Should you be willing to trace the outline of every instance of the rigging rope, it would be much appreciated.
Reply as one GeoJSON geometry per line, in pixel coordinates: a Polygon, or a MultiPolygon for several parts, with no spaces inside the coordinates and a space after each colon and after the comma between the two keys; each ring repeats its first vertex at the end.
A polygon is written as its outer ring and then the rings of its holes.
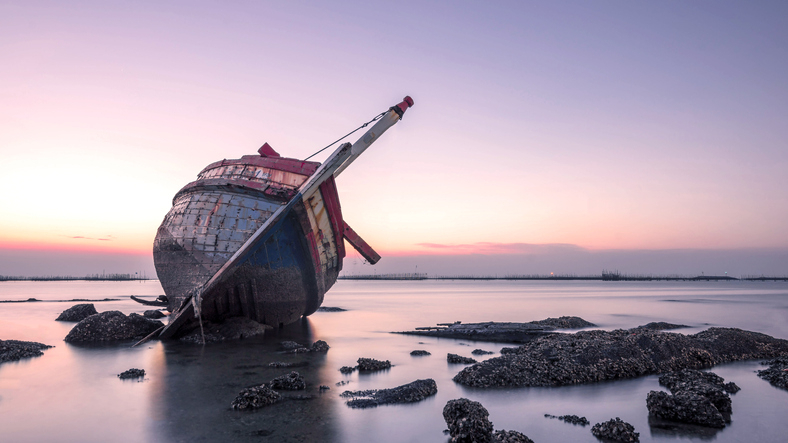
{"type": "Polygon", "coordinates": [[[309,156],[303,161],[306,161],[323,151],[334,145],[340,141],[346,138],[361,129],[378,120],[389,111],[385,111],[380,114],[376,116],[371,120],[365,123],[359,127],[332,143],[309,156]]]}

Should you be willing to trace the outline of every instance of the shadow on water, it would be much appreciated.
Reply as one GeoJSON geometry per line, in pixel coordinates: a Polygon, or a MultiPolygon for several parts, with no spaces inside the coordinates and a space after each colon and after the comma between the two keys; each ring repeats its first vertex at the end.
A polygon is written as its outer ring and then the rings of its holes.
{"type": "Polygon", "coordinates": [[[669,439],[695,439],[707,441],[715,440],[718,433],[724,429],[713,428],[665,420],[655,416],[649,415],[648,422],[652,438],[669,439]]]}
{"type": "Polygon", "coordinates": [[[290,354],[283,353],[280,342],[290,340],[308,346],[313,342],[313,326],[307,318],[301,322],[268,332],[267,336],[203,346],[172,341],[164,343],[164,365],[160,389],[153,389],[152,408],[156,416],[153,434],[161,436],[161,441],[274,441],[279,442],[302,441],[337,441],[336,421],[332,412],[336,403],[334,396],[321,394],[318,386],[329,383],[324,370],[326,355],[310,353],[290,354]],[[250,411],[231,410],[231,403],[242,389],[262,384],[296,369],[305,379],[307,386],[306,391],[280,391],[283,399],[276,404],[250,411]],[[295,367],[270,367],[268,363],[277,362],[295,363],[295,367]]]}

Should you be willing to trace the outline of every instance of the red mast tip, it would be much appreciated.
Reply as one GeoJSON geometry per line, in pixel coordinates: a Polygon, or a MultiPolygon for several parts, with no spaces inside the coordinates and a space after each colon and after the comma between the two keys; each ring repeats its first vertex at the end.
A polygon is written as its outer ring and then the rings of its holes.
{"type": "Polygon", "coordinates": [[[405,96],[403,100],[406,104],[407,102],[408,107],[412,107],[414,105],[414,101],[413,100],[410,96],[405,96]]]}

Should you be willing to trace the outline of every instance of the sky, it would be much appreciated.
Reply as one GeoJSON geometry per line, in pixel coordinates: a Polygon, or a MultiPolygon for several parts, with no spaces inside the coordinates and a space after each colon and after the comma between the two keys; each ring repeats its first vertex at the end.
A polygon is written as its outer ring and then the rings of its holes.
{"type": "Polygon", "coordinates": [[[152,240],[177,191],[210,162],[254,153],[266,141],[286,157],[305,158],[410,94],[416,105],[337,180],[345,220],[385,258],[374,268],[352,253],[344,265],[347,273],[424,272],[438,274],[598,273],[607,268],[629,273],[788,274],[788,49],[788,2],[469,1],[331,2],[84,1],[58,2],[0,0],[0,275],[79,275],[103,272],[154,272],[152,240]]]}

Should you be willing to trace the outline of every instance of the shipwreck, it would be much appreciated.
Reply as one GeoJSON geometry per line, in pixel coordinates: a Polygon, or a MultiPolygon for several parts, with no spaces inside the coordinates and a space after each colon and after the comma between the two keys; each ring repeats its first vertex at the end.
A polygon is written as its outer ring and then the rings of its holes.
{"type": "Polygon", "coordinates": [[[153,246],[155,270],[167,296],[170,320],[159,335],[163,338],[172,337],[199,326],[205,321],[219,322],[226,318],[244,316],[261,323],[276,327],[294,322],[315,312],[338,277],[345,255],[345,239],[370,263],[375,264],[381,258],[343,219],[335,178],[387,130],[400,120],[413,101],[410,96],[357,129],[376,123],[354,143],[343,143],[322,163],[283,157],[266,143],[253,155],[212,163],[201,171],[196,180],[183,187],[174,197],[172,207],[159,227],[153,246]]]}

